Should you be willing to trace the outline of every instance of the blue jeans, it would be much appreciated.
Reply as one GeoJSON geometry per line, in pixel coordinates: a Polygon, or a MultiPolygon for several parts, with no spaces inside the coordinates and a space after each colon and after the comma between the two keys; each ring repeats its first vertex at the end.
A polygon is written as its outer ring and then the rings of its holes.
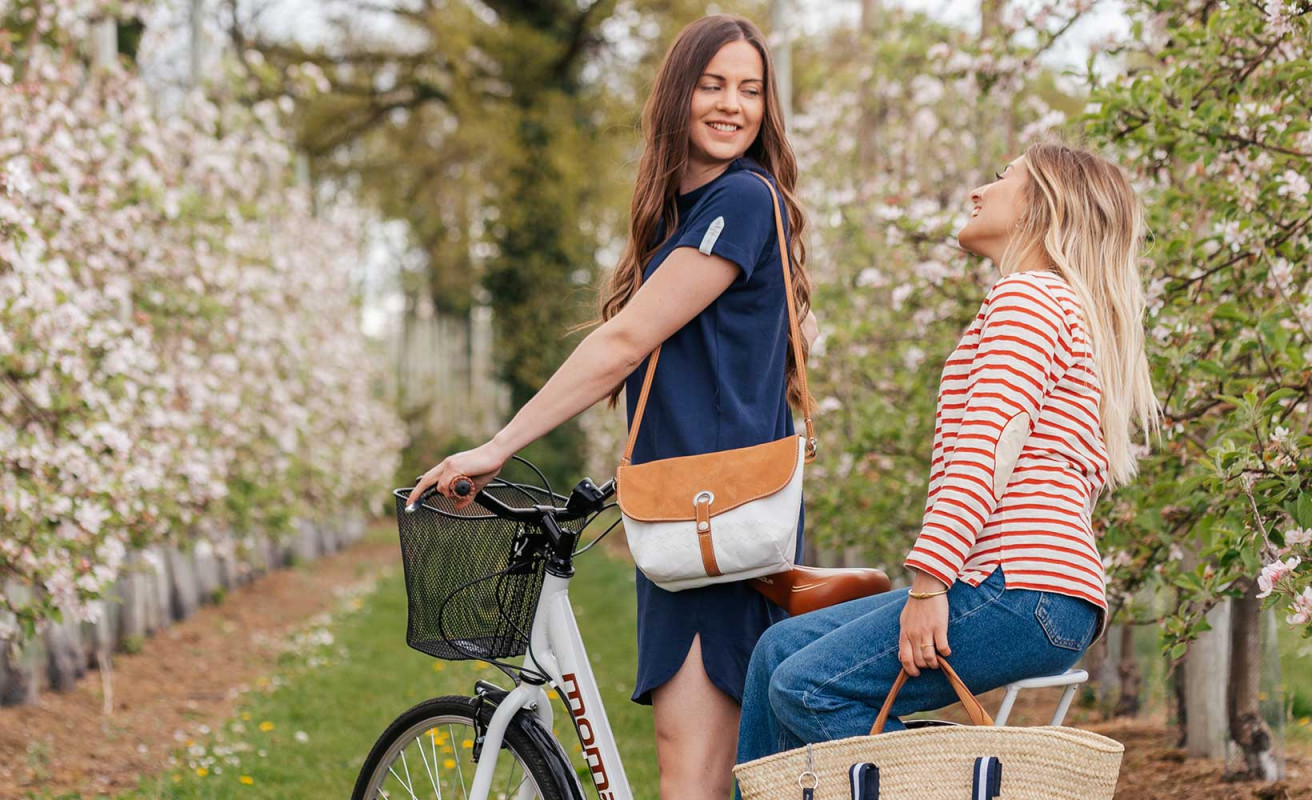
{"type": "MultiPolygon", "coordinates": [[[[740,763],[809,744],[869,733],[877,714],[902,667],[898,659],[899,620],[909,592],[906,588],[822,609],[775,624],[760,638],[751,658],[744,695],[737,758],[740,763]]],[[[948,660],[972,693],[979,694],[1021,679],[1060,673],[1074,665],[1092,642],[1099,626],[1101,609],[1087,601],[1054,593],[1006,588],[1001,565],[977,587],[958,581],[949,590],[948,640],[952,653],[948,660]]],[[[940,670],[925,669],[919,677],[909,679],[894,701],[886,732],[905,728],[898,716],[948,706],[958,699],[940,670]]]]}

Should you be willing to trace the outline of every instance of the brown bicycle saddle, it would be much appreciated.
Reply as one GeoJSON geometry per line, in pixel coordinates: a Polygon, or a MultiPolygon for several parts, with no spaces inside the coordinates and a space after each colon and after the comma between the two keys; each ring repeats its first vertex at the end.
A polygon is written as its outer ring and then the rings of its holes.
{"type": "Polygon", "coordinates": [[[792,570],[752,579],[751,583],[755,589],[793,616],[817,610],[852,600],[886,592],[891,589],[891,582],[882,570],[871,568],[826,568],[795,566],[792,570]]]}

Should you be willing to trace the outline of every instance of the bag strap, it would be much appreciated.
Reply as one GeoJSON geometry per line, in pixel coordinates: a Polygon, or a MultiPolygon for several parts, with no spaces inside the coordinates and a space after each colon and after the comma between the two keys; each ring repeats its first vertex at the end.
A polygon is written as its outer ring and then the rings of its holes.
{"type": "MultiPolygon", "coordinates": [[[[747,170],[763,182],[771,194],[781,264],[784,277],[791,343],[797,372],[801,384],[803,409],[807,439],[806,463],[814,461],[817,451],[817,444],[811,412],[809,391],[807,386],[806,371],[801,344],[800,322],[797,318],[790,265],[787,251],[784,228],[777,195],[774,187],[765,177],[753,171],[747,170]]],[[[621,462],[624,466],[630,463],[638,432],[644,413],[661,348],[657,347],[651,354],[621,462]]]]}
{"type": "MultiPolygon", "coordinates": [[[[978,726],[993,726],[994,722],[992,718],[944,658],[940,655],[938,659],[939,665],[970,719],[972,724],[978,726]]],[[[882,733],[896,698],[909,676],[905,669],[901,669],[876,719],[871,731],[871,736],[882,733]]]]}

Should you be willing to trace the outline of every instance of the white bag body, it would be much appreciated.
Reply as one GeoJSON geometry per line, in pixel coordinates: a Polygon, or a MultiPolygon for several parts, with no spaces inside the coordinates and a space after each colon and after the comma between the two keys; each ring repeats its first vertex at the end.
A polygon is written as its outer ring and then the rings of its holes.
{"type": "MultiPolygon", "coordinates": [[[[711,576],[705,569],[696,519],[668,521],[643,521],[623,513],[626,537],[636,564],[646,577],[662,589],[674,592],[726,581],[743,580],[790,570],[795,562],[803,487],[805,439],[797,435],[798,457],[787,483],[775,493],[710,516],[711,544],[721,575],[711,576]]],[[[689,508],[693,507],[694,493],[687,498],[689,508]]]]}

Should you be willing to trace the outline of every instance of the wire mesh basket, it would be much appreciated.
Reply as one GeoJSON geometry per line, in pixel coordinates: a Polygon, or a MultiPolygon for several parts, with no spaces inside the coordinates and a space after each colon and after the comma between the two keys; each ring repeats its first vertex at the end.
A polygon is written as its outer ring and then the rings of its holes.
{"type": "MultiPolygon", "coordinates": [[[[496,660],[524,654],[544,578],[546,534],[532,525],[503,520],[476,502],[458,511],[453,501],[434,492],[410,514],[404,511],[410,489],[394,490],[408,607],[407,644],[414,649],[444,660],[496,660]]],[[[492,484],[485,491],[511,507],[527,507],[555,502],[550,494],[536,487],[492,484]]]]}

